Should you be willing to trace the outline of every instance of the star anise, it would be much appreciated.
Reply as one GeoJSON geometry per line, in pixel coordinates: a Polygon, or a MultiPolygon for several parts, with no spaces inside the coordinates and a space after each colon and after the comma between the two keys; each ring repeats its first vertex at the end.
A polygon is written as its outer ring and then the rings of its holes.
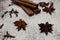
{"type": "Polygon", "coordinates": [[[26,30],[26,24],[27,26],[26,22],[21,19],[19,21],[15,21],[14,23],[16,27],[17,26],[16,30],[17,29],[19,30],[17,31],[21,30],[21,28],[24,30],[26,30]]]}
{"type": "Polygon", "coordinates": [[[15,38],[15,36],[10,35],[7,30],[6,35],[3,35],[4,39],[3,40],[6,38],[15,38]]]}
{"type": "Polygon", "coordinates": [[[49,31],[51,34],[53,30],[52,27],[53,25],[48,23],[47,21],[44,25],[44,23],[38,24],[40,28],[42,34],[44,31],[47,36],[49,31]]]}
{"type": "Polygon", "coordinates": [[[3,23],[1,26],[0,24],[0,30],[4,25],[3,23]]]}
{"type": "Polygon", "coordinates": [[[51,13],[55,11],[54,5],[53,7],[53,2],[52,2],[49,7],[46,7],[42,10],[45,12],[50,14],[51,15],[53,14],[51,13]]]}

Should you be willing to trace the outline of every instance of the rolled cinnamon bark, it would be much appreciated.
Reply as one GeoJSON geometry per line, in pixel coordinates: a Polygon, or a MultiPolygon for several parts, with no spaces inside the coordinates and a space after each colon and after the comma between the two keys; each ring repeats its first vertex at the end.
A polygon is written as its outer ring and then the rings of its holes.
{"type": "Polygon", "coordinates": [[[20,6],[29,16],[33,16],[34,14],[34,13],[31,9],[26,7],[22,5],[20,6]]]}
{"type": "Polygon", "coordinates": [[[17,0],[12,0],[12,2],[18,5],[22,5],[30,8],[35,9],[38,7],[31,4],[24,2],[17,0]]]}
{"type": "Polygon", "coordinates": [[[35,6],[37,6],[37,4],[32,1],[26,0],[18,0],[20,1],[31,4],[35,6]]]}

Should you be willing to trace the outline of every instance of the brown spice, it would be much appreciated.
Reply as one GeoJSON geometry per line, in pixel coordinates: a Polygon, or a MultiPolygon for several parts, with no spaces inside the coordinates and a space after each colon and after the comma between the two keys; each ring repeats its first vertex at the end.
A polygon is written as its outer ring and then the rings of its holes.
{"type": "Polygon", "coordinates": [[[27,26],[26,22],[21,19],[19,21],[15,21],[14,23],[16,27],[17,26],[16,30],[17,29],[19,30],[17,31],[21,30],[21,28],[24,30],[26,30],[26,24],[27,26]]]}
{"type": "Polygon", "coordinates": [[[49,24],[47,21],[44,25],[44,23],[38,24],[40,28],[42,34],[44,32],[47,36],[49,31],[51,34],[53,30],[52,28],[53,24],[49,24]]]}
{"type": "Polygon", "coordinates": [[[46,7],[42,10],[45,12],[50,14],[51,15],[53,14],[51,13],[55,11],[54,5],[53,7],[53,3],[52,1],[49,7],[46,7]]]}

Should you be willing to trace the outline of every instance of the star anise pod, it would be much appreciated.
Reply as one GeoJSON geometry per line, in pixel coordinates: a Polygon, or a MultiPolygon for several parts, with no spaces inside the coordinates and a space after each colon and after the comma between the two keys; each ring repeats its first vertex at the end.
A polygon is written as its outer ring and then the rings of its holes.
{"type": "Polygon", "coordinates": [[[45,12],[50,14],[51,15],[53,14],[51,13],[55,11],[54,5],[53,7],[53,2],[52,2],[49,7],[46,7],[42,10],[45,12]]]}
{"type": "Polygon", "coordinates": [[[53,30],[52,27],[53,25],[48,23],[47,21],[44,25],[44,23],[38,24],[40,28],[42,34],[44,32],[47,36],[49,31],[51,34],[53,30]]]}
{"type": "Polygon", "coordinates": [[[14,23],[16,27],[17,26],[16,30],[17,29],[19,30],[17,31],[21,30],[21,28],[24,30],[26,30],[26,24],[27,26],[26,22],[21,19],[19,21],[15,21],[14,23]]]}

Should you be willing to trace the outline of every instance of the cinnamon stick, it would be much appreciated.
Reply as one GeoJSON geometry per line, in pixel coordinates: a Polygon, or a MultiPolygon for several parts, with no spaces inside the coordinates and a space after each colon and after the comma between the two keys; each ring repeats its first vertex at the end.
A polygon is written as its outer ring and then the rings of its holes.
{"type": "Polygon", "coordinates": [[[37,6],[37,4],[32,1],[26,0],[18,0],[20,1],[31,4],[35,6],[37,6]]]}
{"type": "Polygon", "coordinates": [[[34,15],[34,12],[29,8],[21,5],[20,7],[30,16],[34,15]]]}
{"type": "Polygon", "coordinates": [[[35,6],[26,2],[24,2],[17,0],[12,0],[12,2],[18,5],[22,5],[30,8],[35,9],[38,7],[36,6],[35,6]]]}

